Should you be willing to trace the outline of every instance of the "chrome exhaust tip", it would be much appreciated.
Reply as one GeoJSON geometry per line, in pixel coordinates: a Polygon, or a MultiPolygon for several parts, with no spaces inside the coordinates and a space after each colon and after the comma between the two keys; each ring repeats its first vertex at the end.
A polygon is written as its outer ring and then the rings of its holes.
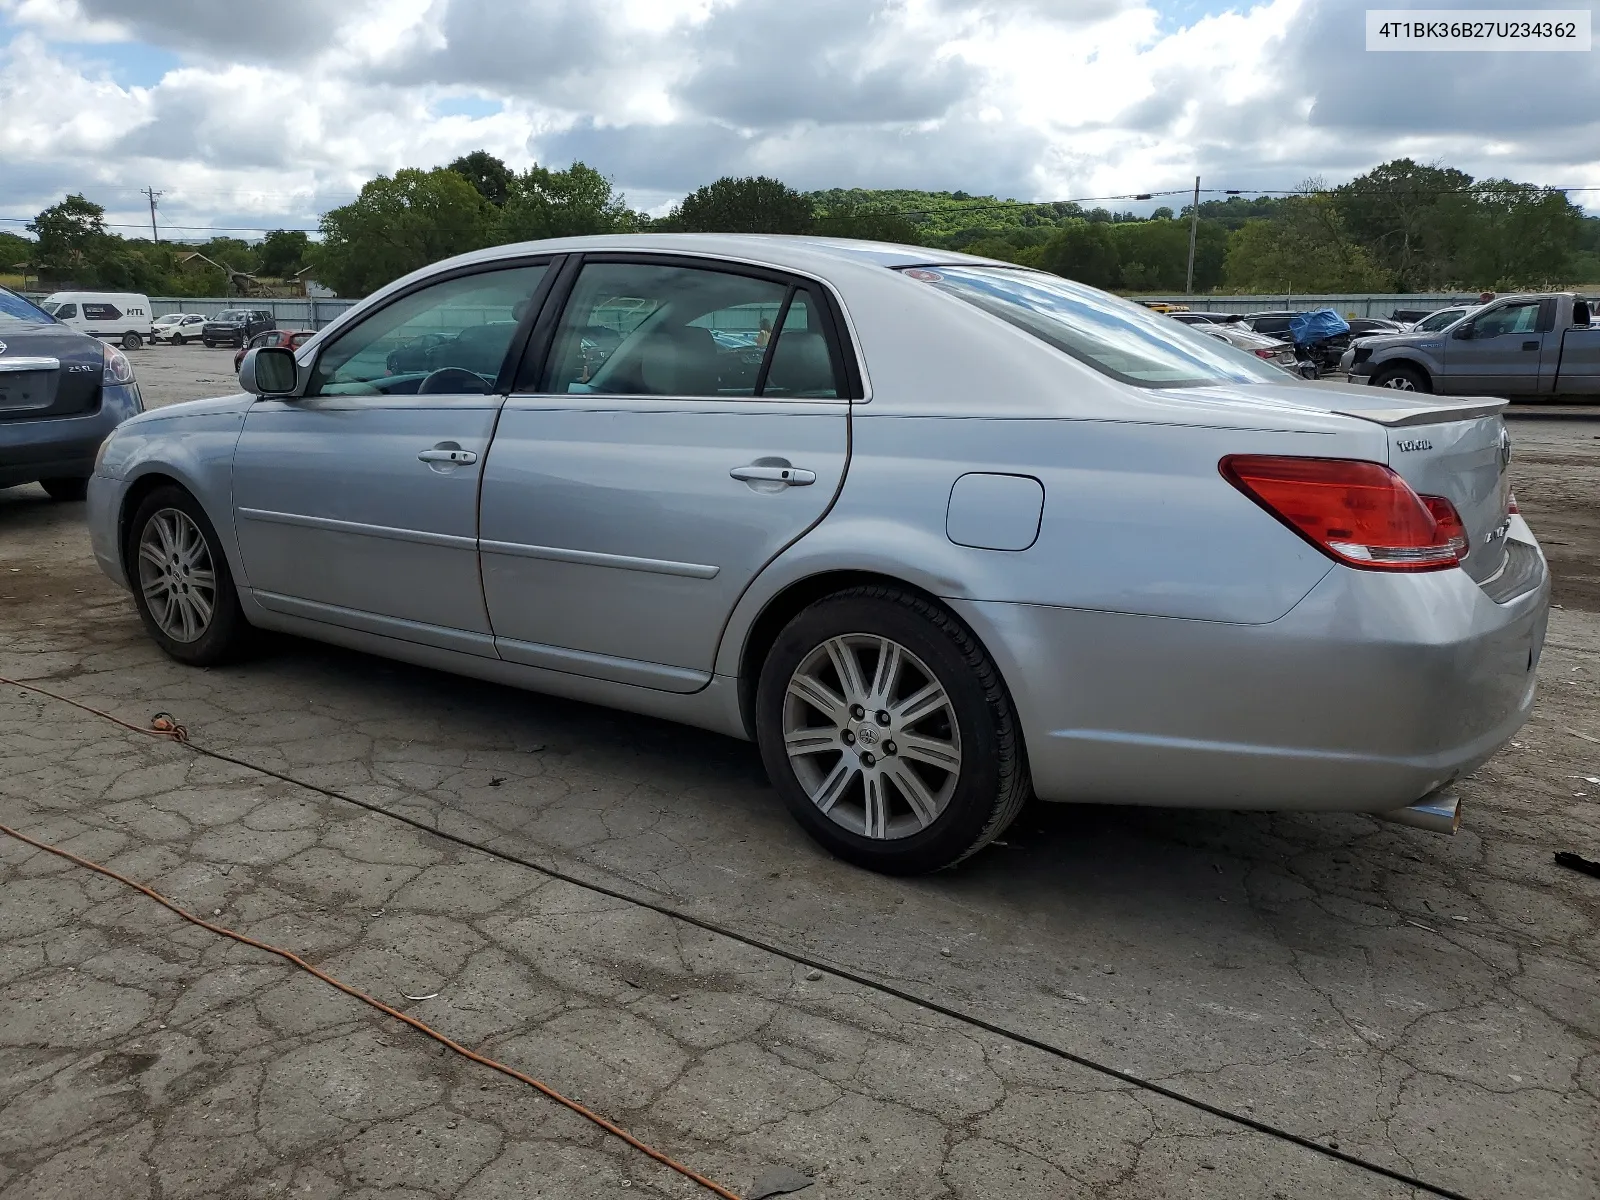
{"type": "Polygon", "coordinates": [[[1458,831],[1461,819],[1461,802],[1454,793],[1441,791],[1433,793],[1407,807],[1373,814],[1379,819],[1452,836],[1458,831]]]}

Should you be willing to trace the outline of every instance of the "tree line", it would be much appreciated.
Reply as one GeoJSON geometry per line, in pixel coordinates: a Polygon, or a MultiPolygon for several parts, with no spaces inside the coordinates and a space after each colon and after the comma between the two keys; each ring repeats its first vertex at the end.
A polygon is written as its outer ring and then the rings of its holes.
{"type": "MultiPolygon", "coordinates": [[[[519,173],[482,149],[430,170],[408,168],[367,181],[356,200],[322,214],[319,239],[281,229],[254,243],[219,237],[199,247],[121,238],[104,229],[102,208],[77,195],[45,210],[28,227],[33,240],[0,233],[0,265],[25,260],[40,277],[166,294],[223,294],[231,271],[281,278],[305,271],[343,296],[359,296],[432,261],[484,246],[561,236],[634,231],[787,233],[860,238],[960,250],[1057,273],[1095,286],[1136,293],[1181,291],[1188,267],[1192,208],[1158,208],[1149,218],[1070,202],[1022,203],[960,192],[848,189],[801,192],[773,178],[721,178],[688,194],[663,217],[634,211],[604,175],[581,161],[561,170],[535,165],[519,173]]],[[[1460,170],[1397,158],[1335,188],[1311,178],[1294,195],[1204,201],[1195,223],[1194,290],[1278,293],[1524,289],[1600,282],[1600,218],[1588,218],[1559,191],[1504,179],[1476,180],[1460,170]]]]}

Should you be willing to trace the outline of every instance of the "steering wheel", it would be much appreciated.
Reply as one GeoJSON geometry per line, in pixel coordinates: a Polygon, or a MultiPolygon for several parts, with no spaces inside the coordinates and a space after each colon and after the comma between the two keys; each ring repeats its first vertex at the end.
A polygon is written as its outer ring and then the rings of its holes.
{"type": "Polygon", "coordinates": [[[493,384],[479,374],[465,368],[451,366],[438,369],[427,375],[419,385],[417,395],[454,393],[487,394],[493,384]]]}

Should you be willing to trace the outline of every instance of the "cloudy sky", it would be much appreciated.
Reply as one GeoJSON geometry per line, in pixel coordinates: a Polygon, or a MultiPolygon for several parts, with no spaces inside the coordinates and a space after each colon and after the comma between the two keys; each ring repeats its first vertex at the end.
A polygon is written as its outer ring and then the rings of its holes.
{"type": "MultiPolygon", "coordinates": [[[[1398,154],[1555,186],[1600,186],[1600,54],[1374,54],[1364,52],[1363,4],[1353,0],[330,0],[280,0],[251,7],[226,0],[0,0],[0,216],[6,229],[72,190],[105,204],[111,221],[148,224],[141,188],[156,187],[169,236],[205,237],[204,226],[314,227],[318,212],[352,198],[364,179],[405,166],[431,166],[483,146],[515,166],[583,160],[611,177],[636,207],[660,210],[686,191],[721,174],[773,174],[798,187],[906,186],[1051,200],[1183,189],[1200,173],[1207,188],[1283,189],[1315,174],[1335,183],[1398,154]]],[[[1507,7],[1516,0],[1448,0],[1455,7],[1507,7]]],[[[1600,214],[1600,189],[1572,197],[1600,214]]],[[[1545,7],[1588,5],[1590,0],[1547,0],[1545,7]]]]}

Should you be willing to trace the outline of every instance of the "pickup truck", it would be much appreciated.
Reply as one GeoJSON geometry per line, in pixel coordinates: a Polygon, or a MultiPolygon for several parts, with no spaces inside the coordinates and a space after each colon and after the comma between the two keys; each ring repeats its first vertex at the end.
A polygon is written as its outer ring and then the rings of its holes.
{"type": "Polygon", "coordinates": [[[1394,389],[1452,395],[1489,395],[1509,398],[1600,395],[1600,325],[1593,324],[1594,313],[1588,300],[1572,293],[1510,295],[1475,310],[1444,329],[1365,337],[1353,342],[1341,358],[1340,367],[1347,381],[1394,389]]]}

